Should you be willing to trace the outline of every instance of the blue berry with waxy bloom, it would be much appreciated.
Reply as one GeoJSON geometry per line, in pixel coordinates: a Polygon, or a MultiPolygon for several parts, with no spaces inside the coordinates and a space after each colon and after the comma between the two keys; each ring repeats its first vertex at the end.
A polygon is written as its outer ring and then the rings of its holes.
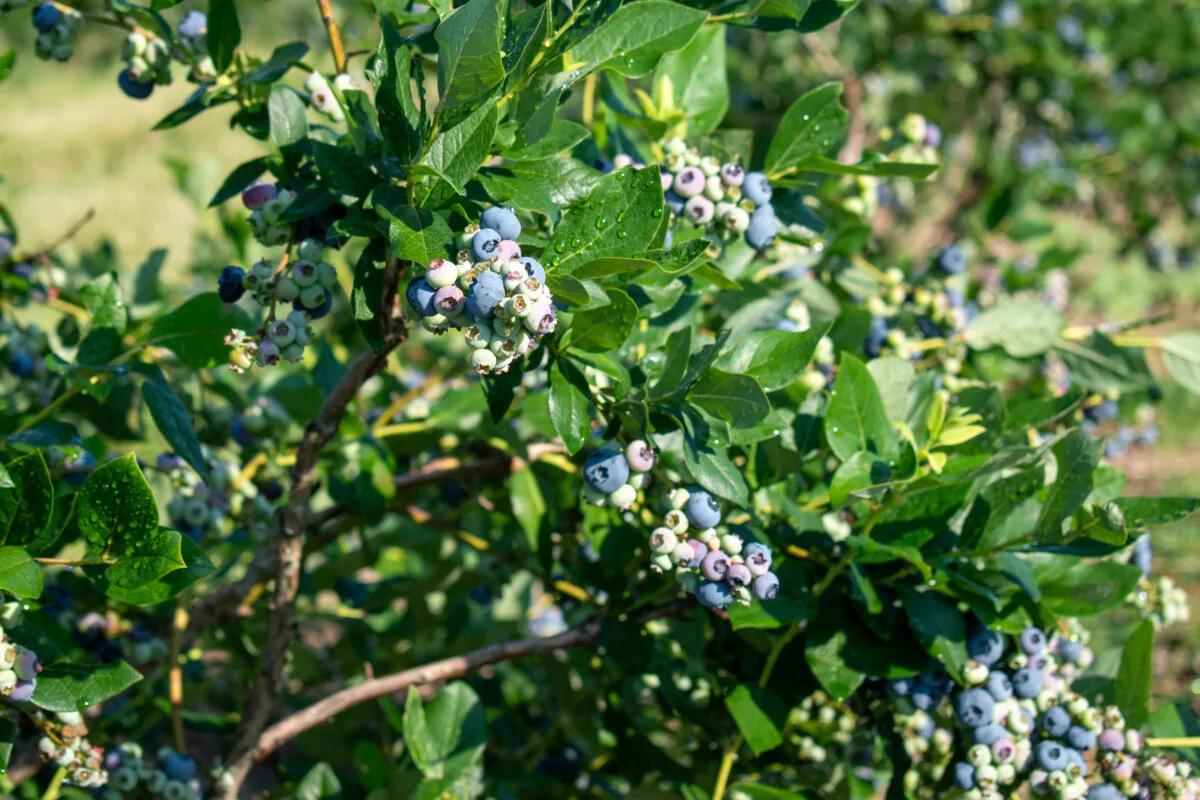
{"type": "Polygon", "coordinates": [[[1020,699],[1034,699],[1042,690],[1042,679],[1040,671],[1028,668],[1024,668],[1014,673],[1011,679],[1014,695],[1020,699]]]}
{"type": "Polygon", "coordinates": [[[11,253],[14,248],[14,242],[12,236],[6,233],[0,233],[0,263],[4,263],[8,260],[11,253]]]}
{"type": "Polygon", "coordinates": [[[770,548],[760,542],[753,542],[746,545],[743,551],[743,559],[750,571],[756,576],[765,574],[771,569],[773,558],[770,548]]]}
{"type": "Polygon", "coordinates": [[[333,296],[331,292],[327,290],[324,293],[324,298],[320,304],[314,308],[308,308],[304,306],[300,299],[295,300],[293,306],[294,310],[304,311],[311,320],[318,320],[328,315],[332,308],[333,296]]]}
{"type": "Polygon", "coordinates": [[[608,494],[615,491],[628,481],[630,473],[628,464],[623,454],[618,451],[605,449],[593,452],[584,464],[583,475],[585,482],[598,491],[608,494]]]}
{"type": "Polygon", "coordinates": [[[730,564],[727,572],[726,579],[732,588],[737,589],[749,585],[754,578],[749,569],[744,563],[740,564],[730,564]]]}
{"type": "Polygon", "coordinates": [[[8,365],[9,371],[19,378],[25,378],[29,377],[33,374],[35,367],[35,361],[32,355],[25,351],[21,351],[14,354],[9,358],[8,365]]]}
{"type": "Polygon", "coordinates": [[[1149,576],[1152,571],[1152,563],[1153,561],[1150,534],[1144,533],[1139,536],[1135,541],[1132,553],[1131,563],[1142,571],[1144,576],[1149,576]]]}
{"type": "Polygon", "coordinates": [[[985,687],[996,701],[1001,701],[1006,700],[1013,696],[1013,691],[1012,684],[1008,676],[1004,673],[1000,671],[994,671],[989,674],[985,687]]]}
{"type": "Polygon", "coordinates": [[[143,100],[151,96],[156,85],[152,82],[141,82],[134,79],[129,69],[124,69],[118,75],[118,85],[122,92],[132,99],[143,100]]]}
{"type": "Polygon", "coordinates": [[[542,264],[535,258],[528,256],[523,256],[517,260],[525,266],[527,274],[531,277],[537,278],[540,283],[545,284],[546,280],[546,272],[542,264]]]}
{"type": "Polygon", "coordinates": [[[237,303],[245,293],[243,282],[245,271],[240,267],[231,265],[223,268],[218,279],[218,293],[222,301],[226,303],[237,303]]]}
{"type": "Polygon", "coordinates": [[[974,743],[990,746],[1003,739],[1009,734],[1004,727],[994,723],[988,724],[974,728],[972,732],[974,743]]]}
{"type": "Polygon", "coordinates": [[[1126,800],[1126,795],[1118,788],[1111,784],[1105,783],[1103,784],[1096,784],[1089,787],[1086,796],[1086,800],[1126,800]]]}
{"type": "Polygon", "coordinates": [[[746,230],[745,237],[748,244],[756,250],[765,250],[774,240],[778,231],[778,223],[773,213],[760,215],[757,211],[751,216],[749,225],[746,230]]]}
{"type": "Polygon", "coordinates": [[[1066,663],[1077,663],[1081,658],[1084,646],[1083,642],[1078,639],[1059,639],[1057,646],[1058,653],[1066,663]]]}
{"type": "Polygon", "coordinates": [[[958,245],[950,245],[940,251],[935,260],[937,267],[943,272],[949,275],[958,275],[965,271],[967,267],[967,260],[965,252],[958,245]]]}
{"type": "Polygon", "coordinates": [[[686,203],[686,199],[678,194],[673,189],[666,192],[664,196],[664,201],[672,210],[677,215],[681,215],[684,211],[686,203]]]}
{"type": "Polygon", "coordinates": [[[483,211],[480,220],[480,228],[495,230],[503,239],[516,241],[521,233],[521,225],[513,209],[508,207],[492,206],[483,211]]]}
{"type": "Polygon", "coordinates": [[[1042,630],[1034,626],[1030,626],[1021,633],[1019,639],[1021,646],[1025,653],[1031,655],[1039,653],[1045,648],[1046,642],[1046,637],[1042,630]]]}
{"type": "Polygon", "coordinates": [[[1071,716],[1063,706],[1052,706],[1042,715],[1041,724],[1042,729],[1049,737],[1058,738],[1066,735],[1071,727],[1071,716]]]}
{"type": "Polygon", "coordinates": [[[473,235],[471,246],[473,256],[479,261],[488,261],[498,254],[500,243],[504,238],[496,231],[489,228],[483,228],[473,235]]]}
{"type": "Polygon", "coordinates": [[[32,13],[32,22],[35,29],[42,33],[50,33],[63,19],[63,13],[54,3],[48,2],[42,2],[35,7],[32,13]]]}
{"type": "Polygon", "coordinates": [[[874,316],[871,320],[869,330],[863,344],[864,353],[870,358],[877,358],[881,353],[883,348],[887,341],[889,327],[887,319],[881,316],[874,316]]]}
{"type": "Polygon", "coordinates": [[[967,791],[971,790],[975,788],[975,767],[969,763],[963,762],[959,762],[954,765],[953,774],[954,785],[958,788],[967,791]]]}
{"type": "Polygon", "coordinates": [[[696,596],[700,603],[706,607],[716,609],[724,609],[729,607],[733,601],[732,591],[728,584],[723,581],[704,581],[699,584],[696,591],[696,596]]]}
{"type": "Polygon", "coordinates": [[[1066,734],[1067,743],[1073,748],[1080,751],[1088,751],[1094,748],[1097,742],[1097,735],[1092,731],[1079,725],[1074,725],[1069,728],[1066,734]]]}
{"type": "Polygon", "coordinates": [[[701,564],[701,571],[708,580],[725,580],[731,567],[730,557],[718,549],[715,551],[709,551],[705,556],[701,564]]]}
{"type": "Polygon", "coordinates": [[[746,174],[741,187],[744,196],[757,206],[769,203],[772,198],[772,188],[766,175],[761,172],[751,172],[746,174]]]}
{"type": "Polygon", "coordinates": [[[719,505],[709,492],[696,488],[690,491],[684,510],[690,523],[697,528],[702,529],[714,528],[721,522],[721,511],[719,505]]]}
{"type": "Polygon", "coordinates": [[[1000,661],[1004,653],[1004,638],[999,632],[984,628],[980,628],[971,635],[967,642],[967,652],[969,657],[989,667],[993,666],[1000,661]]]}
{"type": "Polygon", "coordinates": [[[188,12],[180,21],[177,26],[177,31],[180,36],[187,39],[193,39],[207,34],[207,16],[202,12],[193,10],[188,12]]]}
{"type": "Polygon", "coordinates": [[[893,679],[888,682],[888,690],[889,694],[895,697],[907,697],[912,693],[916,685],[916,677],[906,677],[904,678],[893,679]]]}
{"type": "Polygon", "coordinates": [[[993,720],[995,702],[990,694],[985,690],[976,688],[962,692],[957,699],[955,706],[958,720],[964,725],[974,728],[989,724],[993,720]]]}
{"type": "Polygon", "coordinates": [[[184,754],[176,752],[170,752],[162,762],[164,772],[173,780],[182,781],[189,781],[197,775],[197,766],[195,761],[190,757],[184,754]]]}
{"type": "Polygon", "coordinates": [[[503,278],[495,272],[487,271],[480,274],[469,287],[467,294],[467,314],[474,320],[479,322],[491,319],[494,315],[496,305],[503,302],[505,298],[505,291],[503,278]]]}
{"type": "Polygon", "coordinates": [[[1068,764],[1067,748],[1057,742],[1046,740],[1039,743],[1036,748],[1035,753],[1038,765],[1049,772],[1064,769],[1068,764]]]}

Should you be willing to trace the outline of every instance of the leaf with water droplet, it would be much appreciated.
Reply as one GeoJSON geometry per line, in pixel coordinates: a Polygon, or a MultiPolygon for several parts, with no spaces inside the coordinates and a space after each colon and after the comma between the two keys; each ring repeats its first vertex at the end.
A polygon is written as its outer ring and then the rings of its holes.
{"type": "Polygon", "coordinates": [[[568,274],[585,264],[598,258],[640,256],[648,250],[658,229],[662,213],[663,197],[657,167],[648,167],[641,170],[626,168],[603,177],[596,183],[586,203],[569,208],[556,229],[548,247],[563,255],[562,262],[554,269],[568,274]],[[625,220],[619,227],[609,224],[611,218],[623,216],[625,220]],[[653,179],[649,183],[627,179],[636,176],[648,176],[653,179]]]}

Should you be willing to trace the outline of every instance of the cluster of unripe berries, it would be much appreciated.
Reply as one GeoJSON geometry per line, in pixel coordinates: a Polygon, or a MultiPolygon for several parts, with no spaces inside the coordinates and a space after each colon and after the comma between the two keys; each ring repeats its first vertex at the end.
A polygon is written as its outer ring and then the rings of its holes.
{"type": "Polygon", "coordinates": [[[644,489],[657,462],[657,454],[644,440],[635,440],[624,449],[602,448],[590,454],[583,468],[583,497],[590,504],[603,507],[609,505],[621,510],[629,509],[636,501],[640,490],[644,489]]]}
{"type": "Polygon", "coordinates": [[[218,278],[218,294],[225,303],[235,303],[249,291],[257,304],[274,308],[276,303],[290,303],[293,309],[286,316],[269,318],[264,327],[256,337],[238,336],[235,331],[226,341],[235,348],[233,364],[236,369],[247,369],[253,362],[260,366],[271,366],[282,360],[294,362],[302,358],[306,347],[313,342],[313,334],[309,323],[327,315],[332,307],[332,290],[337,282],[336,268],[323,259],[325,248],[316,240],[306,240],[297,247],[297,260],[287,262],[285,271],[281,272],[267,259],[259,260],[248,272],[237,266],[225,266],[218,278]]]}
{"type": "Polygon", "coordinates": [[[1075,622],[1070,633],[1050,641],[1040,629],[1031,626],[1012,639],[996,631],[980,627],[968,639],[964,686],[958,687],[941,668],[889,682],[889,692],[900,710],[897,716],[907,752],[917,762],[904,779],[908,792],[924,797],[961,797],[970,800],[1001,800],[1027,784],[1035,795],[1067,800],[1115,800],[1126,797],[1140,797],[1146,777],[1134,756],[1142,747],[1141,737],[1127,726],[1118,708],[1097,708],[1070,688],[1077,671],[1091,664],[1091,654],[1075,622]],[[941,793],[940,787],[948,780],[954,788],[949,794],[941,793]],[[1089,775],[1089,759],[1098,767],[1089,775]]]}
{"type": "Polygon", "coordinates": [[[84,788],[98,788],[104,786],[109,778],[105,767],[103,750],[94,747],[87,737],[88,730],[79,712],[61,712],[57,714],[57,723],[50,723],[41,712],[35,712],[35,716],[40,717],[50,731],[38,741],[38,750],[44,761],[52,763],[66,771],[65,782],[84,788]]]}
{"type": "Polygon", "coordinates": [[[0,628],[0,694],[12,702],[30,702],[36,688],[38,674],[41,670],[41,665],[35,652],[15,643],[0,628]]]}
{"type": "Polygon", "coordinates": [[[146,99],[151,95],[156,85],[168,85],[172,78],[170,67],[171,59],[170,44],[162,39],[139,30],[134,30],[129,33],[122,48],[122,56],[127,65],[118,75],[118,87],[128,96],[134,99],[146,99]]]}
{"type": "MultiPolygon", "coordinates": [[[[659,166],[666,200],[676,219],[704,230],[715,241],[728,241],[739,235],[755,250],[764,250],[774,241],[779,227],[771,201],[773,192],[769,179],[762,172],[748,172],[737,162],[723,162],[712,156],[702,156],[697,147],[688,148],[683,140],[675,137],[664,144],[664,160],[659,166]]],[[[632,164],[632,157],[619,155],[614,161],[615,169],[632,164]]]]}
{"type": "Polygon", "coordinates": [[[161,661],[169,653],[169,645],[163,638],[155,635],[145,626],[122,617],[110,609],[102,614],[91,610],[77,617],[70,610],[60,614],[60,618],[68,624],[77,643],[88,650],[101,662],[110,663],[125,658],[135,665],[144,665],[161,661]]]}
{"type": "Polygon", "coordinates": [[[134,743],[125,743],[105,754],[104,763],[109,772],[108,788],[100,800],[123,800],[127,797],[160,797],[166,800],[198,800],[203,795],[196,762],[190,756],[165,747],[160,749],[154,759],[147,758],[140,746],[134,743]]]}
{"type": "Polygon", "coordinates": [[[360,89],[350,75],[342,73],[335,76],[331,88],[329,83],[321,73],[312,72],[305,82],[305,89],[309,92],[310,102],[315,110],[335,122],[342,122],[345,118],[344,112],[341,107],[333,90],[343,92],[352,89],[360,89]]]}
{"type": "Polygon", "coordinates": [[[758,542],[743,544],[742,538],[724,528],[718,530],[722,517],[719,502],[710,494],[697,486],[689,490],[677,487],[668,494],[669,511],[664,516],[662,525],[650,534],[651,568],[659,573],[674,570],[686,577],[685,584],[692,589],[701,604],[712,609],[726,609],[735,601],[748,606],[754,596],[764,602],[776,597],[780,581],[772,571],[773,555],[770,547],[758,542]]]}
{"type": "Polygon", "coordinates": [[[257,241],[264,246],[279,246],[287,243],[292,234],[291,223],[282,222],[278,220],[295,198],[294,193],[275,184],[259,180],[253,183],[243,190],[241,197],[244,205],[251,212],[247,221],[251,231],[257,241]]]}
{"type": "Polygon", "coordinates": [[[8,369],[16,378],[24,379],[46,372],[43,356],[48,346],[46,335],[34,322],[22,329],[14,330],[5,348],[8,369]]]}
{"type": "Polygon", "coordinates": [[[534,350],[541,338],[557,329],[557,315],[552,294],[546,284],[546,271],[536,258],[522,255],[517,239],[521,232],[520,222],[511,208],[491,207],[482,212],[479,230],[468,234],[467,249],[460,252],[455,262],[438,258],[407,284],[405,293],[408,306],[427,330],[440,335],[451,328],[462,330],[470,349],[469,364],[478,374],[503,374],[515,360],[534,350]]]}
{"type": "Polygon", "coordinates": [[[1171,577],[1160,575],[1156,577],[1144,576],[1127,600],[1138,612],[1141,618],[1152,621],[1156,628],[1190,622],[1190,610],[1186,590],[1178,586],[1171,577]]]}
{"type": "MultiPolygon", "coordinates": [[[[73,46],[71,41],[74,35],[82,29],[84,22],[83,14],[72,8],[49,0],[37,4],[32,10],[32,25],[38,33],[35,48],[35,53],[39,59],[66,62],[73,54],[73,46]]],[[[15,8],[22,4],[8,0],[8,8],[15,8]]]]}

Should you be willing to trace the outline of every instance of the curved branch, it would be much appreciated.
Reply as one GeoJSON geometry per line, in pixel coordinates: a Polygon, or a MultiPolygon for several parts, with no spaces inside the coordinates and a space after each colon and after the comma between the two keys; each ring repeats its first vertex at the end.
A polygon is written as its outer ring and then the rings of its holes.
{"type": "MultiPolygon", "coordinates": [[[[258,740],[255,752],[256,759],[261,761],[289,740],[355,706],[382,697],[402,692],[412,687],[441,683],[459,678],[488,665],[559,651],[582,648],[595,642],[600,635],[601,623],[600,619],[591,619],[555,636],[539,639],[528,639],[494,644],[457,656],[370,680],[342,690],[286,718],[267,729],[258,740]]],[[[694,601],[686,599],[653,608],[635,617],[638,624],[678,614],[694,605],[694,601]]]]}
{"type": "Polygon", "coordinates": [[[339,74],[346,72],[346,56],[340,31],[329,0],[317,0],[318,9],[328,37],[336,71],[339,74]]]}

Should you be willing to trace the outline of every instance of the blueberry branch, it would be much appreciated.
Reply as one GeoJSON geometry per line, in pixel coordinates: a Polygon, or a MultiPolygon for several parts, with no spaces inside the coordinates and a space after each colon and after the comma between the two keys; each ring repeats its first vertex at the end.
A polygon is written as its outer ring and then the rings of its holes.
{"type": "MultiPolygon", "coordinates": [[[[440,684],[460,678],[485,666],[545,654],[587,647],[595,643],[601,633],[600,619],[591,619],[555,636],[494,644],[457,656],[370,680],[338,692],[286,718],[265,730],[257,741],[252,755],[260,762],[289,740],[355,706],[378,698],[403,692],[410,688],[440,684]]],[[[693,601],[683,600],[650,609],[635,618],[638,623],[676,616],[692,607],[693,601]]]]}
{"type": "Polygon", "coordinates": [[[317,0],[317,4],[329,41],[332,54],[334,59],[336,74],[344,73],[346,69],[346,55],[340,31],[329,0],[317,0]]]}

